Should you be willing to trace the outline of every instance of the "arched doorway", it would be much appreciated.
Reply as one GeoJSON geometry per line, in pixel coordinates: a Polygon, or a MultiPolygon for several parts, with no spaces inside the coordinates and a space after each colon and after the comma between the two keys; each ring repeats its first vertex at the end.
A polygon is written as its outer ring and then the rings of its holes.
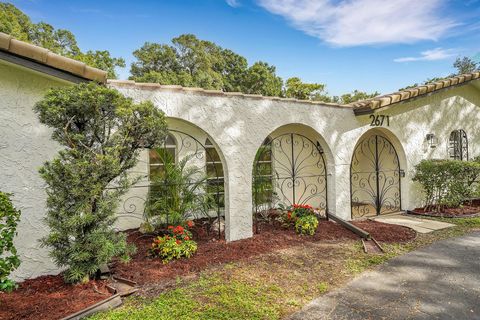
{"type": "Polygon", "coordinates": [[[350,170],[351,198],[351,213],[352,219],[379,215],[401,211],[401,178],[403,174],[397,152],[391,141],[385,136],[379,133],[372,133],[361,138],[354,150],[350,170]]]}
{"type": "Polygon", "coordinates": [[[289,206],[295,204],[309,204],[321,214],[327,214],[327,172],[324,152],[319,142],[298,133],[285,133],[277,136],[268,137],[257,151],[253,168],[253,212],[255,222],[267,216],[271,210],[283,206],[289,206]]]}

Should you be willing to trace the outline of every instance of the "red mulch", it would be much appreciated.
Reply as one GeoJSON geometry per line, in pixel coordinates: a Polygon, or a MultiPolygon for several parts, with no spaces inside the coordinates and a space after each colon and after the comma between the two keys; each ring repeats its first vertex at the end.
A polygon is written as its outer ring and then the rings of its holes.
{"type": "Polygon", "coordinates": [[[111,295],[106,288],[106,281],[91,280],[88,284],[80,285],[71,285],[65,284],[61,275],[55,276],[43,276],[33,279],[27,280],[20,284],[18,289],[11,293],[0,293],[0,319],[59,319],[71,314],[77,312],[102,300],[107,298],[111,295]],[[95,292],[94,287],[99,291],[104,294],[95,292]]]}
{"type": "MultiPolygon", "coordinates": [[[[173,261],[164,265],[160,259],[148,257],[147,253],[154,237],[148,236],[143,236],[136,230],[128,230],[128,241],[137,245],[137,251],[128,264],[116,263],[111,269],[119,276],[135,281],[140,284],[145,284],[151,282],[159,282],[192,272],[196,272],[206,269],[207,267],[229,262],[242,261],[258,255],[301,244],[330,240],[359,239],[354,233],[336,223],[328,221],[321,221],[317,233],[313,236],[299,236],[292,230],[288,230],[269,224],[262,224],[259,233],[250,238],[229,243],[213,239],[195,229],[193,234],[202,235],[201,239],[196,238],[198,245],[198,251],[192,258],[173,261]]],[[[370,232],[376,240],[390,242],[401,242],[412,240],[415,236],[415,232],[406,227],[370,221],[365,221],[354,223],[370,232]]]]}
{"type": "Polygon", "coordinates": [[[416,232],[409,228],[397,225],[388,224],[375,221],[358,221],[352,223],[362,229],[370,233],[373,238],[378,241],[383,242],[408,242],[416,237],[416,232]]]}
{"type": "MultiPolygon", "coordinates": [[[[355,234],[334,222],[326,221],[320,221],[318,230],[314,236],[299,236],[292,230],[283,229],[279,226],[270,224],[261,224],[258,233],[251,238],[228,243],[214,239],[217,234],[208,234],[200,227],[196,226],[192,231],[198,244],[198,251],[192,258],[177,260],[164,265],[160,259],[148,258],[147,253],[153,239],[153,236],[143,236],[136,230],[127,230],[129,242],[137,245],[137,251],[129,264],[114,263],[111,270],[118,276],[136,281],[140,285],[148,283],[174,279],[179,276],[192,272],[204,270],[208,267],[225,263],[244,260],[273,251],[306,243],[312,243],[324,241],[339,241],[349,239],[360,239],[355,234]]],[[[63,282],[62,275],[56,276],[44,276],[28,280],[20,284],[20,288],[12,293],[0,294],[0,319],[58,319],[88,307],[110,296],[106,287],[106,282],[93,280],[84,285],[68,285],[63,282]],[[100,294],[94,291],[95,286],[99,291],[106,294],[100,294]]],[[[369,232],[376,240],[386,242],[401,242],[410,240],[415,237],[415,232],[407,228],[400,226],[371,221],[362,221],[353,223],[369,232]]]]}
{"type": "Polygon", "coordinates": [[[459,208],[446,207],[442,208],[441,212],[436,212],[431,209],[433,208],[417,208],[412,211],[415,213],[421,215],[431,216],[444,217],[454,217],[469,216],[473,215],[480,214],[480,199],[476,199],[476,200],[465,202],[463,206],[459,208]]]}

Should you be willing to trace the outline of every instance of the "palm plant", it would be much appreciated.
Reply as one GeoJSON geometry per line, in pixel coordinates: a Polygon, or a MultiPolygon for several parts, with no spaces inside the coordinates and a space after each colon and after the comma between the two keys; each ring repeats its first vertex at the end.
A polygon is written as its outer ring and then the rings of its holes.
{"type": "Polygon", "coordinates": [[[208,216],[208,212],[214,207],[214,201],[212,195],[206,192],[206,185],[207,177],[202,168],[188,163],[194,157],[191,155],[186,156],[177,163],[176,163],[173,155],[169,153],[164,149],[157,149],[156,151],[160,157],[162,164],[162,170],[152,179],[145,214],[146,221],[152,225],[158,227],[170,224],[183,224],[186,220],[191,219],[208,216]]]}

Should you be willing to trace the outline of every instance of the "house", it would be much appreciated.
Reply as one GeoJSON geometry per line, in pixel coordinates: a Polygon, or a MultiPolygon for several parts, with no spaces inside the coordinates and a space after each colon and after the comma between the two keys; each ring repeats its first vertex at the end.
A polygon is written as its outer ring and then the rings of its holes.
{"type": "MultiPolygon", "coordinates": [[[[254,231],[254,221],[279,204],[303,203],[312,205],[321,213],[331,212],[344,219],[357,219],[415,208],[421,205],[421,193],[412,179],[414,166],[423,159],[437,158],[442,159],[452,158],[464,160],[480,155],[480,72],[465,74],[422,86],[347,105],[279,98],[128,81],[108,80],[103,72],[0,34],[0,167],[1,173],[0,190],[15,193],[14,202],[23,212],[16,243],[23,263],[14,276],[21,279],[58,271],[48,257],[47,249],[39,247],[38,239],[48,232],[41,221],[45,211],[44,185],[37,172],[38,167],[56,154],[59,146],[49,139],[50,131],[38,122],[32,108],[47,88],[83,81],[98,81],[139,102],[149,100],[166,113],[170,134],[163,147],[177,161],[188,154],[194,163],[204,168],[208,177],[207,188],[215,198],[217,207],[213,215],[225,217],[225,240],[230,241],[251,237],[254,231]]],[[[131,172],[143,178],[125,197],[119,207],[117,227],[123,229],[138,227],[143,220],[144,207],[150,188],[150,180],[162,166],[153,150],[142,150],[137,167],[131,172]]]]}

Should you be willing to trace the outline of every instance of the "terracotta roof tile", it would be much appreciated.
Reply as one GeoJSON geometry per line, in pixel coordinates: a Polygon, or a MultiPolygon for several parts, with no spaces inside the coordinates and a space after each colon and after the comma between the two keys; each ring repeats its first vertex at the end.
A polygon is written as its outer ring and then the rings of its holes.
{"type": "Polygon", "coordinates": [[[44,65],[70,73],[85,79],[97,81],[103,83],[105,83],[107,79],[107,72],[99,69],[88,66],[85,63],[56,54],[44,48],[21,41],[15,39],[9,35],[0,32],[0,50],[5,51],[20,57],[31,60],[44,65]]]}
{"type": "Polygon", "coordinates": [[[423,95],[443,89],[478,79],[480,79],[480,71],[456,76],[412,88],[407,89],[397,92],[380,96],[365,100],[356,102],[349,104],[354,110],[356,114],[360,114],[367,113],[380,108],[386,107],[399,102],[404,101],[423,95]]]}

